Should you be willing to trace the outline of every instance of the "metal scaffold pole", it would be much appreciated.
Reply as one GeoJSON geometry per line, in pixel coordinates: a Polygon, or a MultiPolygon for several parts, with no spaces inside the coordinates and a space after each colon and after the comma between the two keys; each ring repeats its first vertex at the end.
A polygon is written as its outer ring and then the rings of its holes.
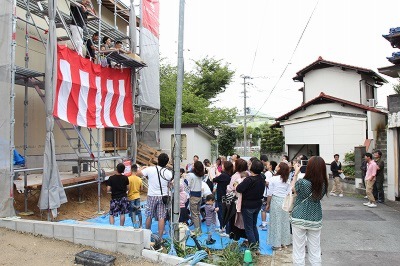
{"type": "MultiPolygon", "coordinates": [[[[132,68],[131,77],[131,82],[132,100],[132,104],[134,119],[130,129],[131,130],[130,141],[131,142],[130,149],[130,155],[133,164],[136,164],[137,154],[137,145],[136,126],[135,115],[136,117],[135,108],[136,97],[137,79],[137,72],[132,68]]],[[[130,8],[129,31],[130,43],[129,48],[132,53],[136,54],[136,15],[134,5],[134,1],[132,0],[130,2],[130,8]]]]}
{"type": "MultiPolygon", "coordinates": [[[[174,124],[175,130],[175,134],[174,167],[174,189],[173,212],[173,224],[177,225],[179,221],[180,201],[179,202],[180,180],[180,172],[181,150],[181,129],[182,107],[182,94],[184,74],[183,42],[184,30],[184,16],[185,2],[184,0],[180,0],[179,15],[179,22],[178,45],[178,68],[177,83],[175,119],[174,124]]],[[[175,226],[174,231],[175,236],[179,235],[179,230],[178,226],[175,226]]]]}
{"type": "Polygon", "coordinates": [[[98,214],[102,214],[101,207],[101,181],[102,183],[101,176],[100,159],[100,129],[97,129],[97,162],[98,180],[98,214]]]}
{"type": "MultiPolygon", "coordinates": [[[[28,107],[29,103],[28,92],[28,87],[29,86],[25,85],[24,90],[24,122],[23,126],[24,130],[24,136],[23,155],[25,159],[25,167],[28,167],[27,164],[28,130],[28,107]]],[[[28,27],[30,19],[30,14],[28,10],[26,12],[25,35],[25,67],[28,68],[29,66],[29,34],[28,27]]],[[[24,193],[24,212],[21,212],[20,215],[31,215],[34,213],[32,212],[28,212],[28,197],[27,180],[27,176],[28,172],[24,171],[24,188],[25,186],[24,193]]],[[[26,78],[25,83],[29,82],[26,78]]],[[[28,5],[29,5],[29,0],[27,1],[28,5]]]]}
{"type": "Polygon", "coordinates": [[[9,171],[10,177],[10,198],[9,202],[10,206],[9,207],[10,213],[9,217],[15,215],[15,212],[13,204],[14,193],[13,192],[14,167],[13,163],[14,155],[13,157],[14,149],[14,135],[15,117],[14,113],[15,103],[15,74],[16,70],[15,61],[16,37],[16,22],[17,18],[16,13],[16,0],[13,0],[12,28],[11,56],[11,77],[10,100],[10,143],[9,147],[10,147],[9,153],[10,159],[10,166],[9,171]]]}
{"type": "MultiPolygon", "coordinates": [[[[102,0],[97,0],[98,6],[98,21],[99,19],[98,28],[99,37],[98,40],[98,51],[100,51],[101,43],[101,31],[102,15],[102,0]]],[[[98,56],[97,61],[99,65],[100,63],[100,53],[98,53],[98,56]]]]}

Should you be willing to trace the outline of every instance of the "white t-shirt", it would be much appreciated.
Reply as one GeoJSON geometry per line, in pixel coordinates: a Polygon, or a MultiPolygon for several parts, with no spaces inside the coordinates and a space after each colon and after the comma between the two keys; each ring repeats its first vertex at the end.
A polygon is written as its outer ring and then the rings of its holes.
{"type": "Polygon", "coordinates": [[[148,196],[156,196],[168,195],[168,184],[169,182],[172,178],[172,172],[169,170],[165,168],[161,168],[160,166],[152,166],[146,168],[141,171],[143,175],[148,177],[148,196]],[[162,195],[161,195],[160,184],[158,179],[158,175],[156,167],[158,168],[158,171],[160,175],[160,180],[162,188],[162,195]]]}
{"type": "Polygon", "coordinates": [[[264,174],[266,178],[266,182],[270,182],[271,178],[273,177],[273,173],[270,171],[265,172],[264,174]]]}
{"type": "MultiPolygon", "coordinates": [[[[270,171],[266,171],[264,174],[266,178],[265,181],[269,183],[271,179],[273,176],[272,172],[270,171]]],[[[263,196],[265,197],[269,196],[267,194],[268,189],[267,188],[267,186],[264,191],[264,192],[263,196]]]]}
{"type": "Polygon", "coordinates": [[[267,192],[268,196],[270,196],[274,195],[280,197],[285,197],[291,190],[290,182],[288,181],[284,183],[283,183],[281,178],[278,174],[278,176],[273,176],[270,181],[268,190],[267,192]]]}

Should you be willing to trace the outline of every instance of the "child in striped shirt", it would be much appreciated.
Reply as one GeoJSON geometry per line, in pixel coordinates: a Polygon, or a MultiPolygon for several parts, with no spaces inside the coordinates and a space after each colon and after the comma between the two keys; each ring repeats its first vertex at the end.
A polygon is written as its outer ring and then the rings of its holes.
{"type": "Polygon", "coordinates": [[[218,211],[220,209],[215,207],[215,198],[213,194],[210,194],[206,196],[206,203],[205,207],[206,217],[207,233],[208,237],[206,243],[207,245],[211,245],[215,243],[217,241],[213,239],[212,240],[212,235],[215,229],[216,219],[216,214],[218,211]]]}

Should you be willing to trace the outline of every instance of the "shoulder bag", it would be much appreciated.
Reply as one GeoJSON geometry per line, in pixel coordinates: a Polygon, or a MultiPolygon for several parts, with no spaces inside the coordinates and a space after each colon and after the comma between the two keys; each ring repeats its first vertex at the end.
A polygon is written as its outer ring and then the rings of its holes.
{"type": "Polygon", "coordinates": [[[160,174],[158,168],[158,166],[155,166],[157,171],[159,184],[162,198],[162,200],[165,205],[168,204],[169,200],[169,196],[167,195],[164,196],[163,194],[160,178],[160,174]]]}
{"type": "MultiPolygon", "coordinates": [[[[295,193],[290,192],[289,194],[285,196],[282,206],[282,209],[287,212],[291,213],[293,211],[294,207],[294,203],[297,196],[297,194],[295,193]]],[[[300,204],[304,202],[313,195],[312,194],[311,192],[310,195],[306,198],[302,200],[300,204]]]]}
{"type": "MultiPolygon", "coordinates": [[[[286,212],[291,212],[293,209],[295,200],[297,196],[297,194],[292,192],[292,189],[285,197],[282,204],[282,209],[286,212]]],[[[290,184],[289,185],[290,187],[290,184]]]]}

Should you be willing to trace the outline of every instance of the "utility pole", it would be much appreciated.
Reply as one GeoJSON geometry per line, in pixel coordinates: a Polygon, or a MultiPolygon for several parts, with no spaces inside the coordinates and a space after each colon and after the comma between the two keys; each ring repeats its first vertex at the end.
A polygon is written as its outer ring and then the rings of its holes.
{"type": "Polygon", "coordinates": [[[243,156],[247,156],[247,115],[246,96],[247,98],[246,89],[246,85],[249,84],[245,81],[248,79],[253,79],[249,76],[243,75],[241,75],[241,78],[243,78],[243,83],[244,89],[243,87],[244,101],[244,110],[243,108],[244,114],[244,152],[243,156]]]}
{"type": "Polygon", "coordinates": [[[174,184],[173,207],[173,215],[172,217],[174,234],[176,238],[179,233],[179,228],[178,226],[179,222],[180,200],[179,202],[180,180],[180,172],[181,150],[181,129],[182,107],[182,96],[184,73],[183,43],[184,31],[184,16],[185,2],[184,0],[180,0],[179,11],[179,20],[178,43],[178,65],[177,82],[177,91],[176,106],[174,123],[175,133],[174,131],[175,139],[174,162],[174,184]]]}

